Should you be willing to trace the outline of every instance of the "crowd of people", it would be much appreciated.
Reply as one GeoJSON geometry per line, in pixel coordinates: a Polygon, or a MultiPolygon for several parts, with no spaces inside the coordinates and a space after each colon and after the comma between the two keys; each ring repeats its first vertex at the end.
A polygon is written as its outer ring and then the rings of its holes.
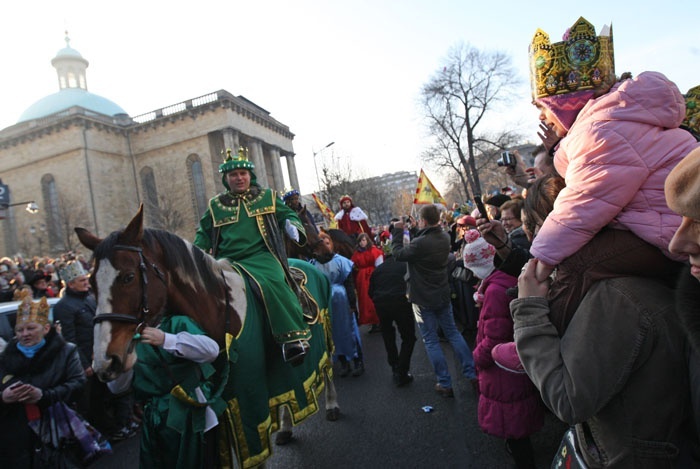
{"type": "MultiPolygon", "coordinates": [[[[478,424],[485,433],[504,440],[517,468],[535,468],[535,451],[530,437],[542,428],[547,410],[572,427],[561,445],[575,443],[556,455],[567,468],[575,456],[588,467],[697,467],[700,463],[700,368],[697,363],[700,346],[700,230],[700,145],[678,86],[658,72],[614,75],[611,38],[581,18],[568,30],[564,42],[552,44],[544,33],[535,36],[530,59],[540,64],[551,50],[575,47],[579,40],[597,42],[601,52],[559,83],[549,67],[532,67],[533,102],[540,112],[540,145],[534,150],[530,167],[516,150],[505,170],[520,191],[507,187],[484,200],[485,210],[467,204],[445,211],[432,204],[375,229],[350,195],[341,196],[335,220],[344,238],[334,236],[331,229],[308,234],[298,214],[306,213],[294,188],[281,196],[257,184],[253,164],[241,155],[227,158],[219,168],[226,191],[211,199],[193,243],[217,258],[224,258],[258,285],[274,344],[290,367],[302,364],[309,348],[309,314],[299,288],[290,277],[280,235],[302,246],[312,235],[333,254],[309,260],[330,280],[332,294],[332,334],[339,377],[359,377],[366,371],[360,326],[381,333],[393,382],[400,389],[412,384],[411,361],[418,330],[434,372],[434,392],[448,400],[456,395],[443,347],[452,348],[459,372],[478,398],[478,424]],[[341,256],[338,243],[351,243],[352,255],[341,256]]],[[[56,327],[50,327],[45,303],[23,303],[0,360],[1,420],[22,428],[22,432],[0,438],[0,462],[28,463],[23,451],[37,444],[26,423],[51,399],[71,400],[96,426],[118,423],[105,433],[116,439],[131,435],[138,424],[130,391],[132,383],[152,408],[142,438],[141,467],[201,466],[212,449],[206,434],[217,422],[201,406],[198,428],[168,426],[169,376],[148,373],[149,356],[162,348],[187,376],[200,372],[219,354],[218,347],[190,318],[170,317],[160,327],[143,329],[139,355],[145,358],[119,386],[100,383],[91,368],[92,322],[97,307],[88,280],[90,266],[81,255],[68,254],[57,259],[0,258],[0,292],[4,301],[27,295],[35,299],[61,296],[53,311],[56,327]]]]}

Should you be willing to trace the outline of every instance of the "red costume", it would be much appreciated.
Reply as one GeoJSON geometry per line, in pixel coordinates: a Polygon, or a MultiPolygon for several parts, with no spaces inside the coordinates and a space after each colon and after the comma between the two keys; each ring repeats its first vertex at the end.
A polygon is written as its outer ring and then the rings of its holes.
{"type": "Polygon", "coordinates": [[[358,308],[359,318],[358,325],[369,324],[375,325],[379,323],[379,319],[376,313],[375,306],[369,295],[369,288],[370,278],[375,269],[378,259],[383,260],[383,252],[370,241],[365,249],[358,248],[353,255],[351,259],[355,265],[356,269],[354,275],[355,285],[357,293],[358,308]]]}
{"type": "Polygon", "coordinates": [[[371,234],[370,228],[367,222],[368,217],[359,207],[355,207],[350,196],[345,195],[339,199],[341,209],[335,216],[335,218],[338,223],[338,228],[350,236],[356,238],[358,234],[363,233],[371,234]],[[347,200],[350,202],[350,208],[347,209],[343,207],[343,202],[347,200]]]}

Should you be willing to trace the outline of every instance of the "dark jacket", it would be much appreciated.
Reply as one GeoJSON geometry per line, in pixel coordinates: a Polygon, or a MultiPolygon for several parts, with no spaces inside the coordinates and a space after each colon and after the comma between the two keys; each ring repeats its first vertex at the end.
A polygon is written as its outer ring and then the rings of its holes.
{"type": "Polygon", "coordinates": [[[517,349],[527,373],[538,388],[545,403],[561,420],[574,425],[586,463],[592,468],[605,467],[640,468],[673,467],[682,451],[697,443],[691,406],[691,378],[688,365],[689,345],[675,316],[672,290],[653,280],[640,278],[616,278],[597,282],[586,295],[561,338],[548,316],[549,308],[546,299],[539,297],[521,298],[511,301],[510,308],[514,318],[517,349]]]}
{"type": "Polygon", "coordinates": [[[374,303],[382,303],[400,301],[406,301],[406,283],[404,279],[407,272],[407,263],[396,261],[393,256],[388,256],[385,261],[374,270],[370,278],[369,289],[369,295],[374,303]]]}
{"type": "Polygon", "coordinates": [[[448,256],[450,251],[450,236],[439,226],[431,226],[417,232],[408,245],[403,245],[403,233],[401,229],[394,229],[392,236],[392,253],[396,260],[407,262],[409,271],[408,290],[409,302],[427,308],[440,308],[450,302],[451,296],[447,273],[448,256]]]}
{"type": "Polygon", "coordinates": [[[700,314],[698,314],[700,309],[700,282],[690,274],[690,266],[686,266],[681,273],[676,288],[676,310],[685,333],[691,343],[689,366],[691,377],[691,388],[694,414],[696,421],[696,428],[700,429],[700,314]]]}
{"type": "Polygon", "coordinates": [[[77,292],[67,287],[63,297],[53,308],[54,321],[61,321],[62,336],[68,341],[77,345],[81,363],[85,370],[91,365],[92,360],[94,336],[93,332],[94,328],[93,321],[96,309],[96,303],[94,297],[88,292],[77,292]]]}
{"type": "MultiPolygon", "coordinates": [[[[52,402],[63,401],[68,402],[75,391],[84,385],[86,378],[75,345],[68,343],[52,329],[46,337],[46,344],[31,359],[24,356],[17,348],[16,338],[12,340],[0,357],[0,392],[18,380],[39,387],[44,394],[37,405],[43,413],[52,402]]],[[[0,398],[0,467],[29,467],[33,449],[38,439],[29,427],[24,404],[17,403],[5,404],[0,398]]]]}

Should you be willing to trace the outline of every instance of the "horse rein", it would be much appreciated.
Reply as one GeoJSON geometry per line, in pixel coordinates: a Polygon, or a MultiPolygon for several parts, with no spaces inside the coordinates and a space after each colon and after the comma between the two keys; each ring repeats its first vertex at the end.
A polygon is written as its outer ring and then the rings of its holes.
{"type": "MultiPolygon", "coordinates": [[[[143,254],[142,248],[134,246],[122,245],[115,245],[113,249],[135,252],[139,255],[139,268],[141,280],[142,297],[141,302],[141,308],[137,316],[133,316],[125,314],[110,313],[98,314],[93,319],[93,323],[96,324],[106,321],[111,321],[132,323],[137,325],[134,335],[132,340],[139,340],[141,331],[147,326],[146,318],[149,313],[147,286],[148,286],[147,271],[148,267],[147,260],[143,254]]],[[[148,261],[158,278],[165,284],[165,278],[163,274],[154,263],[148,261]]]]}

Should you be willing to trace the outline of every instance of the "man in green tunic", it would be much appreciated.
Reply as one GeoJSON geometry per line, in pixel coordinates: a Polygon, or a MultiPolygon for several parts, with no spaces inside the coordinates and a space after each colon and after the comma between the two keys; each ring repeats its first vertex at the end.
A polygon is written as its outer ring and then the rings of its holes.
{"type": "Polygon", "coordinates": [[[282,231],[301,246],[306,242],[305,231],[295,211],[285,205],[274,191],[260,187],[257,183],[253,165],[242,150],[233,158],[229,149],[224,163],[219,166],[219,172],[223,174],[222,181],[227,190],[210,199],[208,208],[201,220],[193,244],[217,258],[227,258],[240,274],[249,278],[259,289],[275,342],[281,345],[284,360],[294,365],[300,364],[309,347],[308,342],[312,332],[304,320],[302,308],[295,292],[296,286],[289,273],[282,237],[282,231]]]}

